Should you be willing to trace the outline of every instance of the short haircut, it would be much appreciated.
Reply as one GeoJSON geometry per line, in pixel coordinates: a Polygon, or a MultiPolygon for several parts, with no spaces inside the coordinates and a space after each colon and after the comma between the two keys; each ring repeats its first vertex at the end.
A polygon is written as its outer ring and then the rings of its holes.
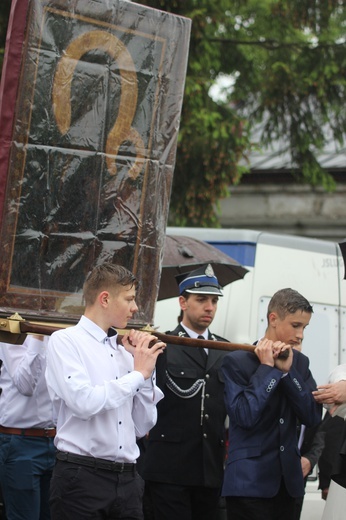
{"type": "MultiPolygon", "coordinates": [[[[181,323],[183,319],[184,315],[184,312],[181,308],[178,318],[178,323],[181,323]]],[[[191,295],[191,293],[186,293],[188,292],[184,291],[183,292],[180,296],[185,298],[187,300],[191,295]]]]}
{"type": "Polygon", "coordinates": [[[133,273],[121,265],[113,264],[109,262],[106,262],[93,268],[91,272],[88,275],[83,286],[83,294],[86,307],[94,304],[99,293],[103,291],[115,292],[121,285],[122,287],[129,286],[135,286],[137,289],[138,282],[133,273]]]}
{"type": "Polygon", "coordinates": [[[289,314],[293,314],[298,311],[303,311],[309,313],[313,313],[313,308],[309,301],[298,292],[290,288],[286,288],[278,291],[273,295],[268,305],[267,317],[268,321],[270,313],[275,312],[278,314],[281,319],[283,319],[289,314]]]}

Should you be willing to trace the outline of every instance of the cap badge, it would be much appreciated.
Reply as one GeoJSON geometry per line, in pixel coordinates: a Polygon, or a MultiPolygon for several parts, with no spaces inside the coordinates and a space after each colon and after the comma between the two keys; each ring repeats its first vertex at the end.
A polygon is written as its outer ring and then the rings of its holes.
{"type": "Polygon", "coordinates": [[[209,264],[208,264],[205,270],[205,275],[209,277],[215,277],[215,276],[212,266],[209,264]]]}

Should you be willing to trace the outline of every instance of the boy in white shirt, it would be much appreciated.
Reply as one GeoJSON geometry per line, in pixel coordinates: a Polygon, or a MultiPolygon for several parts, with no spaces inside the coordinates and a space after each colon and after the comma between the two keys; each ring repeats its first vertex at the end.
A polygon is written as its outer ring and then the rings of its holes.
{"type": "Polygon", "coordinates": [[[56,440],[57,454],[57,464],[53,474],[51,489],[51,508],[52,520],[85,520],[89,518],[129,518],[143,520],[142,505],[143,482],[136,469],[136,460],[139,455],[136,439],[144,436],[155,425],[157,417],[156,404],[164,395],[153,383],[154,363],[166,344],[157,341],[152,345],[157,338],[145,332],[132,330],[118,343],[117,334],[112,327],[124,328],[129,320],[138,309],[135,300],[137,282],[135,276],[122,266],[108,263],[95,267],[85,281],[83,291],[86,305],[84,314],[77,325],[54,333],[49,344],[46,376],[48,387],[58,415],[56,440]]]}

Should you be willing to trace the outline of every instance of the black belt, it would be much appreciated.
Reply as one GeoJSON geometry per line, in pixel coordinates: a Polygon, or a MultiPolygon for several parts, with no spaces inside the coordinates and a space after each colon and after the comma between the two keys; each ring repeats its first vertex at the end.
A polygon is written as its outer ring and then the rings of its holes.
{"type": "Polygon", "coordinates": [[[58,451],[55,457],[59,460],[77,464],[98,469],[108,470],[109,471],[122,473],[123,472],[135,472],[136,468],[136,464],[134,463],[115,462],[104,459],[74,454],[71,453],[58,451]]]}

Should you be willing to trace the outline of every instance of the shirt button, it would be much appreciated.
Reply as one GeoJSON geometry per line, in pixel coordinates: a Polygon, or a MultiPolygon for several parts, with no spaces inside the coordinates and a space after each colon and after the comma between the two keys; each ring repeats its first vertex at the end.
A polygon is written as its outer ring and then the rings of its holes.
{"type": "Polygon", "coordinates": [[[283,447],[285,446],[280,446],[280,451],[283,452],[285,448],[283,447]]]}

